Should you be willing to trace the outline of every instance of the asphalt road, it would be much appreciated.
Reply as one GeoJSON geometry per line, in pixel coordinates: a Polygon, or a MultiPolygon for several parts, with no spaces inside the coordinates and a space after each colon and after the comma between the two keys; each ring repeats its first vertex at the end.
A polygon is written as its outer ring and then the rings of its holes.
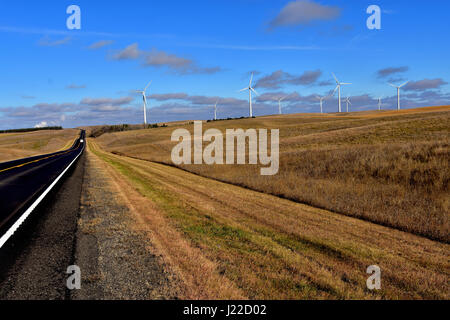
{"type": "MultiPolygon", "coordinates": [[[[81,154],[49,192],[9,240],[4,245],[0,250],[0,300],[34,299],[55,300],[68,299],[71,295],[66,286],[67,275],[66,271],[68,266],[74,264],[74,255],[79,208],[84,172],[85,155],[81,154]]],[[[43,159],[48,156],[36,157],[47,164],[36,162],[35,166],[45,170],[41,172],[29,168],[18,170],[18,176],[16,182],[22,179],[28,179],[29,183],[37,189],[22,186],[23,189],[39,194],[39,190],[46,190],[51,182],[53,176],[57,178],[83,149],[84,132],[69,151],[65,154],[57,153],[56,159],[43,159]],[[48,176],[42,175],[44,171],[48,171],[48,176]],[[28,176],[33,171],[34,175],[28,176]]],[[[25,210],[29,203],[33,203],[33,197],[22,193],[20,186],[14,186],[15,190],[22,195],[27,203],[18,210],[12,207],[17,213],[12,219],[16,220],[18,215],[25,210]]],[[[1,194],[2,204],[9,201],[1,194]]],[[[1,211],[2,218],[9,216],[1,211]]],[[[2,185],[3,190],[8,189],[2,185]]],[[[4,178],[0,173],[0,179],[4,178]]]]}
{"type": "Polygon", "coordinates": [[[83,130],[78,138],[70,149],[56,153],[12,161],[0,164],[0,249],[26,217],[32,214],[32,208],[43,200],[42,194],[50,191],[50,188],[68,167],[71,164],[76,160],[83,151],[85,147],[85,133],[83,130]]]}

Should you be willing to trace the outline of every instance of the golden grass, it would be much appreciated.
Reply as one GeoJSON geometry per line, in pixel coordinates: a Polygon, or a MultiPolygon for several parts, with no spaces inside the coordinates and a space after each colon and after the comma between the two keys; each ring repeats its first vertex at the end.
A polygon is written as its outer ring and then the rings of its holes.
{"type": "MultiPolygon", "coordinates": [[[[280,128],[280,169],[277,175],[271,177],[259,175],[259,166],[245,165],[183,165],[182,168],[201,175],[347,215],[356,217],[442,241],[449,242],[449,187],[450,173],[448,162],[450,155],[450,106],[395,111],[351,113],[347,114],[306,115],[302,114],[274,116],[208,123],[204,123],[204,129],[217,128],[224,132],[226,128],[280,128]]],[[[142,159],[171,164],[170,153],[175,144],[169,140],[174,127],[105,134],[96,140],[107,151],[142,159]]],[[[193,125],[181,126],[193,132],[193,125]]]]}
{"type": "Polygon", "coordinates": [[[73,139],[68,141],[63,147],[56,151],[61,151],[66,150],[73,146],[75,142],[79,137],[78,133],[73,139]]]}
{"type": "Polygon", "coordinates": [[[79,130],[73,129],[65,129],[63,130],[50,130],[21,133],[12,133],[0,134],[0,162],[9,161],[22,158],[55,152],[69,148],[79,135],[79,130]]]}
{"type": "MultiPolygon", "coordinates": [[[[107,166],[111,182],[122,197],[138,222],[136,229],[147,234],[151,241],[152,249],[156,254],[161,255],[164,261],[182,282],[181,294],[180,298],[191,299],[241,299],[245,298],[241,291],[223,275],[217,272],[217,263],[208,259],[199,248],[192,246],[182,233],[174,228],[167,216],[151,201],[142,196],[134,187],[132,182],[111,167],[107,166]]],[[[88,143],[88,156],[94,154],[98,156],[90,161],[97,161],[101,158],[106,161],[105,154],[98,149],[95,144],[88,143]]]]}
{"type": "Polygon", "coordinates": [[[257,299],[448,299],[449,245],[350,217],[345,216],[203,177],[169,166],[112,154],[101,150],[96,143],[89,139],[89,149],[111,167],[110,173],[139,219],[139,227],[148,231],[150,236],[169,265],[178,273],[188,289],[182,298],[223,299],[240,297],[257,299]],[[381,267],[382,273],[382,291],[371,291],[366,288],[366,267],[375,264],[381,267]]]}

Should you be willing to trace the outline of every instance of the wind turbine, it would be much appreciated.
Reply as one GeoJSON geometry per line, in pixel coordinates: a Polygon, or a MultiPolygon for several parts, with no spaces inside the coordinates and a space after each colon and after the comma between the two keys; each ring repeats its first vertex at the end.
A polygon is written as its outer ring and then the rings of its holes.
{"type": "Polygon", "coordinates": [[[279,114],[281,115],[282,114],[281,105],[281,101],[282,101],[288,97],[283,97],[279,99],[278,98],[279,110],[279,114]]]}
{"type": "Polygon", "coordinates": [[[239,91],[240,92],[242,92],[248,90],[249,92],[249,110],[250,118],[254,117],[253,116],[252,103],[252,91],[256,94],[258,94],[254,89],[252,86],[253,74],[252,72],[250,82],[249,81],[249,86],[239,91]]]}
{"type": "Polygon", "coordinates": [[[218,100],[217,100],[214,106],[214,120],[217,120],[217,108],[218,100]]]}
{"type": "Polygon", "coordinates": [[[328,96],[324,96],[322,97],[317,95],[316,97],[320,102],[320,112],[322,115],[323,111],[323,102],[327,97],[328,99],[328,96]]]}
{"type": "Polygon", "coordinates": [[[389,83],[387,83],[391,86],[395,88],[397,88],[397,95],[398,101],[397,106],[397,110],[400,110],[400,88],[401,88],[406,85],[409,81],[408,81],[403,84],[399,86],[395,86],[394,84],[389,83]]]}
{"type": "Polygon", "coordinates": [[[346,101],[346,111],[348,114],[349,110],[349,103],[351,105],[350,99],[348,96],[345,101],[346,101]]]}
{"type": "Polygon", "coordinates": [[[341,86],[344,85],[349,85],[352,83],[347,83],[339,82],[339,81],[333,72],[332,74],[335,80],[337,85],[335,89],[333,95],[338,89],[338,98],[339,108],[338,112],[341,112],[341,86]]]}
{"type": "Polygon", "coordinates": [[[146,91],[151,84],[152,82],[151,80],[147,86],[146,86],[144,90],[136,90],[136,92],[141,93],[143,97],[143,102],[144,120],[144,125],[147,125],[147,114],[146,110],[147,106],[146,91]]]}
{"type": "Polygon", "coordinates": [[[382,102],[382,98],[380,96],[378,99],[378,110],[381,111],[382,102]]]}

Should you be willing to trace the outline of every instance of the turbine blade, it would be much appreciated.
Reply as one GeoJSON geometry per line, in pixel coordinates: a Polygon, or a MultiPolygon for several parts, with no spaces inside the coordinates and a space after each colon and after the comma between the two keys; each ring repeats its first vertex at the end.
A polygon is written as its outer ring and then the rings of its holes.
{"type": "Polygon", "coordinates": [[[403,84],[398,87],[400,88],[404,86],[410,82],[408,81],[403,84]]]}
{"type": "Polygon", "coordinates": [[[332,74],[337,84],[339,84],[339,81],[333,72],[332,74]]]}
{"type": "Polygon", "coordinates": [[[353,83],[339,83],[342,85],[351,85],[353,83]]]}
{"type": "Polygon", "coordinates": [[[249,89],[252,91],[257,95],[260,95],[252,88],[249,89]]]}
{"type": "Polygon", "coordinates": [[[148,87],[152,84],[152,81],[150,81],[148,85],[145,87],[144,92],[146,91],[148,87]]]}
{"type": "Polygon", "coordinates": [[[237,92],[242,92],[248,90],[248,88],[245,88],[240,90],[237,92]]]}
{"type": "Polygon", "coordinates": [[[339,83],[334,90],[332,95],[334,95],[338,89],[339,87],[339,83]]]}
{"type": "Polygon", "coordinates": [[[398,87],[393,84],[389,83],[387,84],[395,88],[396,88],[398,87]]]}
{"type": "Polygon", "coordinates": [[[249,84],[249,87],[253,86],[252,85],[253,78],[253,74],[252,72],[251,77],[249,84]]]}

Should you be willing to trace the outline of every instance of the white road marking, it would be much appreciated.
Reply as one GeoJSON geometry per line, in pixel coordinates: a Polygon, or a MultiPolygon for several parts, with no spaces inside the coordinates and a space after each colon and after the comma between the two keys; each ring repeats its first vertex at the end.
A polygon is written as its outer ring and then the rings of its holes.
{"type": "Polygon", "coordinates": [[[28,217],[39,204],[51,190],[68,170],[72,165],[80,156],[84,152],[85,147],[83,145],[83,148],[77,156],[67,167],[54,181],[39,197],[22,215],[10,228],[0,239],[0,249],[17,230],[20,226],[28,217]]]}

